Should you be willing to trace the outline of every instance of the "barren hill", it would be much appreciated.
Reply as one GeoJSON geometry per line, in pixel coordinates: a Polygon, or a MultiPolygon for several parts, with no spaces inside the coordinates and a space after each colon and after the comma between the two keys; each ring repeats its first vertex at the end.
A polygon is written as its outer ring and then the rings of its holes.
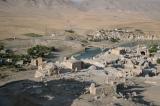
{"type": "Polygon", "coordinates": [[[0,0],[1,7],[5,7],[5,6],[9,8],[12,7],[23,7],[30,8],[28,7],[41,8],[47,8],[54,9],[55,7],[59,8],[72,7],[84,10],[93,10],[99,9],[110,10],[114,10],[131,11],[141,11],[146,12],[150,11],[154,12],[158,12],[160,9],[159,4],[160,6],[160,1],[158,0],[0,0]]]}
{"type": "Polygon", "coordinates": [[[0,0],[0,32],[1,36],[6,35],[10,35],[10,33],[22,34],[28,32],[38,32],[43,33],[46,26],[51,29],[63,29],[68,27],[72,28],[81,29],[93,29],[101,27],[126,26],[142,28],[146,30],[153,30],[158,31],[160,25],[159,21],[160,17],[160,0],[0,0]]]}

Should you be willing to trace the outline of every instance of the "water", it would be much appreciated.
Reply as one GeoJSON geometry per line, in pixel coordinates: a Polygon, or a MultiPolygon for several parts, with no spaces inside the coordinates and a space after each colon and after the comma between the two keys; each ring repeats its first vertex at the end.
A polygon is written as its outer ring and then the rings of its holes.
{"type": "Polygon", "coordinates": [[[79,60],[81,59],[85,59],[92,58],[97,55],[101,53],[102,52],[104,51],[100,48],[86,48],[85,51],[79,53],[74,55],[75,58],[79,60]]]}

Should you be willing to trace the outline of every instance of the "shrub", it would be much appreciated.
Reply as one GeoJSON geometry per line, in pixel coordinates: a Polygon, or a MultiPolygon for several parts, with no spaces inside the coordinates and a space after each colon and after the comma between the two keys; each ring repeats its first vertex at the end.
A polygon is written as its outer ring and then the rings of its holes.
{"type": "Polygon", "coordinates": [[[157,46],[158,48],[158,45],[151,45],[149,49],[149,53],[156,53],[158,50],[157,46]]]}
{"type": "Polygon", "coordinates": [[[6,54],[10,54],[13,55],[14,53],[11,49],[7,49],[6,52],[6,54]]]}
{"type": "Polygon", "coordinates": [[[28,33],[23,35],[26,35],[24,36],[33,37],[42,37],[43,35],[32,33],[28,33]]]}
{"type": "Polygon", "coordinates": [[[25,62],[29,62],[30,61],[30,57],[27,55],[22,55],[24,54],[20,55],[13,55],[13,57],[12,57],[14,62],[22,60],[25,62]]]}
{"type": "Polygon", "coordinates": [[[160,59],[157,59],[157,64],[160,64],[160,59]]]}
{"type": "Polygon", "coordinates": [[[111,40],[110,38],[111,42],[119,42],[120,39],[118,38],[111,38],[111,40]]]}
{"type": "Polygon", "coordinates": [[[135,29],[135,32],[137,32],[141,34],[145,34],[144,33],[141,29],[135,29]]]}
{"type": "Polygon", "coordinates": [[[75,33],[75,31],[71,29],[69,30],[65,30],[65,32],[71,33],[75,33]]]}

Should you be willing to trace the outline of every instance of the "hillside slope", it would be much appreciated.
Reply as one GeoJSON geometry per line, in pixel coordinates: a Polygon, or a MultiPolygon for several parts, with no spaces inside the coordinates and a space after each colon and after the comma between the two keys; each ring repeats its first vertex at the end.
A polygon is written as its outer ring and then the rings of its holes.
{"type": "Polygon", "coordinates": [[[98,9],[111,10],[134,11],[141,11],[145,12],[152,11],[156,12],[160,11],[160,1],[158,0],[0,0],[0,7],[8,7],[6,8],[15,7],[22,7],[31,8],[29,7],[38,8],[46,8],[50,9],[59,8],[63,8],[68,7],[66,8],[72,7],[77,8],[81,10],[94,10],[98,9]]]}
{"type": "Polygon", "coordinates": [[[160,0],[0,0],[0,32],[1,36],[10,36],[11,33],[16,33],[16,35],[25,33],[30,32],[36,32],[43,33],[46,26],[51,30],[56,29],[64,29],[68,27],[78,29],[95,29],[103,27],[111,27],[115,26],[122,27],[132,27],[141,28],[150,31],[159,31],[160,27],[160,0]]]}

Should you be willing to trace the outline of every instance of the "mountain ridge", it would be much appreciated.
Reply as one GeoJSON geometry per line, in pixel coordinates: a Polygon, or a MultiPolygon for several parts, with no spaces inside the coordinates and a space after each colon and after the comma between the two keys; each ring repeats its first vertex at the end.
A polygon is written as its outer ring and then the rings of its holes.
{"type": "Polygon", "coordinates": [[[156,12],[160,11],[160,1],[158,0],[124,0],[0,0],[0,6],[3,7],[7,6],[10,7],[22,7],[30,9],[29,8],[29,7],[38,8],[53,8],[55,7],[62,8],[66,7],[75,8],[82,10],[94,10],[98,9],[111,10],[118,10],[139,11],[146,11],[146,12],[151,10],[158,11],[156,12]]]}

